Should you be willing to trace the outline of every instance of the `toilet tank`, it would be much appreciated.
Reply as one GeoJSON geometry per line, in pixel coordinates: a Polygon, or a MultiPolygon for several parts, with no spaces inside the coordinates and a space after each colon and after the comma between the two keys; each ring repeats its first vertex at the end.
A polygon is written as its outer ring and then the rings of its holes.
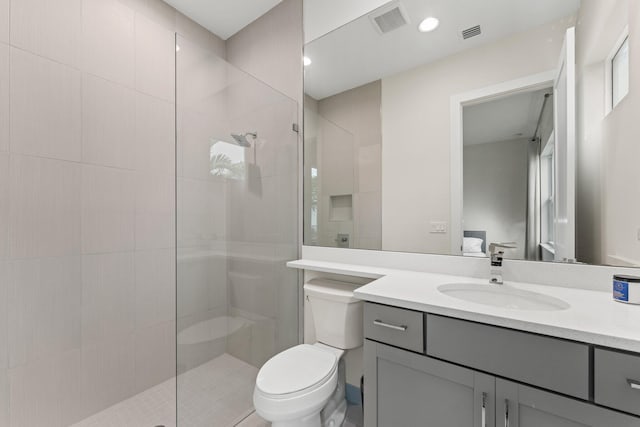
{"type": "Polygon", "coordinates": [[[307,301],[310,305],[315,327],[317,341],[341,349],[350,349],[359,347],[363,345],[363,302],[353,297],[353,292],[359,285],[326,279],[312,279],[304,285],[307,301]]]}

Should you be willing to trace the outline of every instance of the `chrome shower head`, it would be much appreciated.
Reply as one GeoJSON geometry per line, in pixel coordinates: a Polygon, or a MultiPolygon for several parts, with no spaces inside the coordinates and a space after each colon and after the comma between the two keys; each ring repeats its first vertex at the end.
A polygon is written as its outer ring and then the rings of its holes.
{"type": "Polygon", "coordinates": [[[249,133],[241,134],[233,134],[232,132],[231,136],[234,140],[239,146],[247,148],[251,147],[251,143],[248,139],[247,137],[250,136],[254,139],[258,138],[257,137],[257,132],[247,132],[249,133]]]}

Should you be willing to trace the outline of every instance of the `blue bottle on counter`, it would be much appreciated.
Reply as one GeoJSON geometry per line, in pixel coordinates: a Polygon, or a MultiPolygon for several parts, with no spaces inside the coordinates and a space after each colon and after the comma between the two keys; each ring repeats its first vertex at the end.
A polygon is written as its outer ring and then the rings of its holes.
{"type": "Polygon", "coordinates": [[[616,301],[631,304],[640,304],[640,277],[624,275],[613,275],[613,299],[616,301]]]}

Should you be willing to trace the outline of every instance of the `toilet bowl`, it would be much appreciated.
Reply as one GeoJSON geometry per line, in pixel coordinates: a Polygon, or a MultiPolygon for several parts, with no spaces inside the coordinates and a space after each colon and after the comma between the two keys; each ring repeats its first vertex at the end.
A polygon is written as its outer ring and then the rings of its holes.
{"type": "Polygon", "coordinates": [[[339,355],[330,350],[322,348],[320,344],[302,344],[280,353],[268,361],[259,372],[254,393],[254,404],[259,415],[272,422],[272,427],[317,427],[322,425],[320,413],[333,394],[338,384],[338,371],[339,355]]]}
{"type": "Polygon", "coordinates": [[[273,427],[338,427],[342,425],[346,409],[344,364],[341,360],[344,350],[359,347],[363,343],[362,320],[362,302],[353,297],[353,290],[358,286],[324,279],[314,279],[304,286],[312,311],[318,341],[314,344],[303,344],[293,347],[274,356],[261,368],[257,376],[253,399],[256,412],[264,419],[271,422],[273,427]]]}

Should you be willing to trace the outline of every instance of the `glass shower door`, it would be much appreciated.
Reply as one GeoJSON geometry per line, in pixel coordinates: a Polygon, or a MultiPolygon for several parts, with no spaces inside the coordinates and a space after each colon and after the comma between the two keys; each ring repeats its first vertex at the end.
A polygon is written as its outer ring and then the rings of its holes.
{"type": "Polygon", "coordinates": [[[298,180],[297,176],[298,136],[292,125],[298,122],[298,106],[296,102],[213,54],[177,36],[176,85],[177,119],[176,151],[177,165],[177,421],[179,426],[232,426],[253,412],[252,395],[258,369],[273,355],[298,343],[298,273],[286,268],[285,262],[298,257],[298,180]]]}

